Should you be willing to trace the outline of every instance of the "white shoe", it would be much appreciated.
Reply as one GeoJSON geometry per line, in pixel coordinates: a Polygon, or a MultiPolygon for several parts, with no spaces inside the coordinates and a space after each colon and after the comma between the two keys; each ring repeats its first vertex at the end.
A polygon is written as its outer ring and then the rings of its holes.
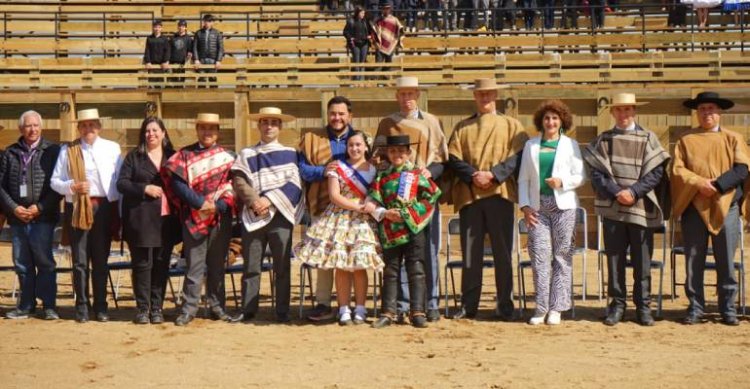
{"type": "Polygon", "coordinates": [[[549,325],[559,325],[561,322],[561,313],[557,311],[550,311],[548,314],[546,323],[549,325]]]}
{"type": "Polygon", "coordinates": [[[363,306],[360,310],[360,307],[357,307],[354,312],[354,318],[353,320],[354,324],[361,324],[365,323],[367,316],[367,312],[365,308],[363,306]]]}
{"type": "Polygon", "coordinates": [[[545,318],[546,314],[542,313],[535,313],[535,315],[529,319],[528,324],[531,325],[539,325],[544,323],[545,318]]]}

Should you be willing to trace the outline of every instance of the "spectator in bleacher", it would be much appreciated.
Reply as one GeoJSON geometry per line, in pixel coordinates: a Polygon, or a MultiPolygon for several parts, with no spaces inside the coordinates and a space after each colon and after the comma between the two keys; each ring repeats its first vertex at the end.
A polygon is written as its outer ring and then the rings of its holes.
{"type": "Polygon", "coordinates": [[[243,206],[240,218],[243,226],[242,237],[243,276],[242,281],[242,313],[233,319],[234,322],[252,320],[259,308],[261,265],[267,249],[271,254],[273,267],[276,321],[281,323],[290,322],[289,314],[291,279],[290,260],[292,252],[292,237],[294,226],[300,222],[305,212],[305,204],[296,150],[291,147],[283,146],[278,140],[283,124],[296,120],[293,116],[282,113],[281,109],[274,107],[264,107],[256,114],[249,115],[249,121],[257,123],[260,140],[256,145],[241,150],[231,169],[233,187],[243,206]]]}
{"type": "MultiPolygon", "coordinates": [[[[213,28],[214,17],[210,14],[205,14],[202,19],[202,28],[195,33],[193,39],[192,58],[194,61],[195,65],[214,65],[213,69],[202,69],[201,72],[210,73],[214,73],[220,68],[224,53],[223,36],[221,32],[213,28]]],[[[216,82],[216,77],[208,77],[208,82],[216,82]]],[[[198,81],[205,81],[204,78],[198,81]]]]}
{"type": "Polygon", "coordinates": [[[99,136],[102,128],[101,118],[97,109],[85,109],[77,112],[77,127],[80,137],[71,143],[61,148],[50,182],[52,189],[65,196],[65,219],[64,228],[70,227],[70,236],[73,264],[73,279],[76,309],[76,321],[83,324],[89,320],[89,309],[93,308],[96,320],[102,322],[109,321],[107,309],[107,291],[108,263],[112,238],[119,237],[119,221],[118,202],[121,196],[116,187],[116,183],[121,162],[121,150],[119,144],[99,136]],[[90,305],[88,284],[90,272],[92,277],[93,307],[90,305]]]}
{"type": "Polygon", "coordinates": [[[183,289],[184,300],[180,314],[175,321],[175,325],[184,326],[190,323],[197,314],[203,280],[206,279],[205,295],[210,311],[210,317],[214,320],[230,321],[231,317],[225,311],[225,263],[229,249],[234,211],[235,197],[231,184],[230,171],[235,159],[235,154],[219,145],[220,119],[219,114],[199,113],[195,122],[196,128],[197,142],[182,148],[171,157],[163,168],[169,199],[179,211],[182,226],[183,248],[187,264],[187,269],[183,289]]]}
{"type": "Polygon", "coordinates": [[[689,302],[684,324],[691,325],[702,322],[706,307],[704,289],[704,279],[709,238],[716,271],[716,291],[718,295],[718,308],[723,324],[734,326],[739,325],[735,303],[738,291],[738,281],[735,274],[735,252],[744,232],[740,228],[740,207],[747,218],[748,194],[747,178],[750,158],[745,140],[741,134],[728,129],[720,123],[723,112],[733,107],[735,102],[719,96],[717,92],[701,92],[695,98],[686,100],[682,105],[696,112],[698,126],[682,134],[674,147],[674,161],[672,165],[671,188],[673,216],[680,219],[686,258],[686,270],[685,293],[689,302]]]}
{"type": "MultiPolygon", "coordinates": [[[[155,20],[152,24],[152,34],[146,40],[145,50],[143,62],[147,70],[148,68],[150,73],[165,73],[169,68],[171,54],[169,39],[162,34],[162,20],[155,20]]],[[[149,78],[149,82],[160,83],[164,82],[164,78],[149,78]]]]}
{"type": "MultiPolygon", "coordinates": [[[[373,41],[376,51],[376,62],[381,63],[392,63],[393,56],[402,45],[404,27],[396,17],[391,14],[393,6],[390,0],[386,0],[381,6],[381,16],[376,22],[374,26],[373,37],[373,41]]],[[[380,70],[387,70],[385,67],[380,70]]]]}
{"type": "Polygon", "coordinates": [[[518,181],[519,207],[523,213],[528,233],[528,249],[531,263],[536,294],[536,311],[527,323],[536,326],[545,322],[549,325],[558,325],[561,321],[561,313],[570,309],[572,305],[572,263],[575,247],[576,217],[579,202],[575,191],[585,180],[584,166],[577,140],[563,135],[573,127],[573,116],[568,106],[559,100],[547,100],[533,114],[533,122],[540,135],[529,140],[524,148],[518,181]]]}
{"type": "Polygon", "coordinates": [[[479,28],[479,24],[478,20],[481,12],[483,20],[483,26],[485,29],[489,28],[489,16],[490,0],[471,0],[470,4],[467,4],[468,7],[472,8],[470,12],[464,15],[467,18],[469,18],[467,27],[467,20],[464,21],[464,27],[470,30],[476,30],[479,28]]]}
{"type": "Polygon", "coordinates": [[[428,31],[432,30],[436,31],[440,31],[439,16],[439,11],[441,7],[442,0],[425,0],[423,3],[425,7],[424,10],[424,16],[423,20],[424,28],[428,31]]]}
{"type": "Polygon", "coordinates": [[[380,16],[380,12],[379,8],[380,0],[365,0],[366,16],[368,23],[374,23],[380,16]]]}
{"type": "Polygon", "coordinates": [[[589,0],[589,9],[591,20],[591,24],[592,28],[597,29],[604,27],[606,0],[589,0]]]}
{"type": "Polygon", "coordinates": [[[615,123],[613,128],[601,134],[582,150],[584,159],[591,173],[591,183],[596,194],[594,205],[596,213],[602,220],[602,234],[607,261],[608,273],[607,294],[610,300],[604,324],[612,327],[622,320],[626,309],[627,290],[626,277],[626,264],[631,261],[633,268],[633,289],[632,296],[636,311],[636,321],[643,326],[653,326],[654,322],[650,308],[651,273],[650,268],[653,249],[653,237],[655,229],[663,226],[663,221],[669,219],[668,183],[666,169],[671,156],[662,146],[657,135],[636,123],[636,107],[647,103],[637,102],[634,93],[619,93],[614,96],[608,107],[615,123]]]}
{"type": "Polygon", "coordinates": [[[406,31],[416,32],[416,27],[418,11],[420,6],[421,0],[401,0],[401,5],[403,9],[403,14],[405,19],[406,25],[406,31]]]}
{"type": "Polygon", "coordinates": [[[690,2],[695,10],[698,17],[699,28],[703,29],[708,27],[708,18],[710,10],[711,9],[720,5],[721,5],[723,0],[691,0],[690,2]]]}
{"type": "Polygon", "coordinates": [[[499,31],[504,30],[506,20],[509,24],[509,30],[516,30],[516,0],[493,0],[493,8],[494,30],[499,31]]]}
{"type": "Polygon", "coordinates": [[[8,319],[25,319],[36,310],[37,299],[42,301],[43,306],[42,319],[53,320],[59,319],[56,309],[56,263],[52,253],[54,229],[59,218],[61,196],[50,188],[50,179],[60,151],[60,146],[42,138],[42,116],[34,111],[25,111],[19,119],[20,137],[16,143],[10,145],[0,157],[0,204],[12,231],[12,256],[20,287],[20,296],[17,301],[16,308],[6,313],[8,319]]]}
{"type": "Polygon", "coordinates": [[[440,0],[441,8],[443,19],[443,26],[445,30],[451,31],[455,30],[458,25],[458,14],[457,10],[459,0],[440,0]]]}
{"type": "MultiPolygon", "coordinates": [[[[347,47],[351,53],[353,63],[365,63],[370,46],[371,32],[365,14],[365,10],[358,6],[354,9],[353,17],[347,20],[343,33],[346,40],[347,47]]],[[[358,67],[351,69],[356,72],[362,72],[363,68],[358,67]]],[[[356,80],[360,80],[364,77],[360,74],[353,77],[356,80]]]]}
{"type": "Polygon", "coordinates": [[[161,119],[154,117],[147,117],[141,124],[138,144],[124,159],[116,185],[122,196],[123,237],[127,243],[131,255],[133,291],[137,309],[134,324],[160,324],[165,321],[162,310],[173,245],[180,241],[181,231],[175,210],[170,210],[164,190],[165,185],[160,173],[167,160],[175,153],[165,126],[161,119]]]}
{"type": "Polygon", "coordinates": [[[554,28],[555,0],[538,0],[541,2],[541,6],[543,23],[543,28],[546,30],[550,30],[554,28]]]}
{"type": "MultiPolygon", "coordinates": [[[[379,123],[375,141],[375,147],[384,147],[387,136],[396,135],[407,135],[411,141],[416,144],[412,148],[409,158],[416,168],[420,170],[421,174],[435,182],[439,182],[444,170],[444,164],[447,160],[447,146],[442,124],[438,118],[420,109],[418,105],[420,90],[418,79],[414,77],[401,77],[396,80],[396,99],[400,110],[384,118],[379,123]]],[[[426,289],[426,312],[428,321],[437,321],[440,317],[438,304],[439,300],[439,265],[438,254],[440,246],[441,222],[439,210],[436,206],[432,221],[427,227],[428,245],[429,254],[425,258],[424,262],[426,289]]],[[[398,307],[399,319],[409,311],[410,294],[406,269],[402,266],[401,273],[401,281],[398,297],[398,307]]],[[[382,160],[387,160],[384,148],[379,153],[382,160]]]]}
{"type": "Polygon", "coordinates": [[[662,0],[663,10],[668,10],[668,27],[675,27],[686,26],[686,21],[687,5],[680,0],[662,0]]]}
{"type": "Polygon", "coordinates": [[[734,17],[734,22],[736,26],[739,26],[741,22],[740,19],[740,15],[745,12],[744,18],[746,23],[748,18],[750,18],[746,11],[750,9],[750,0],[724,0],[723,7],[723,11],[726,13],[733,13],[734,17]]]}
{"type": "MultiPolygon", "coordinates": [[[[170,47],[170,63],[172,66],[172,72],[181,74],[185,72],[184,66],[191,63],[193,43],[193,37],[188,34],[187,21],[181,18],[178,22],[178,31],[169,39],[170,47]],[[178,68],[174,68],[175,64],[180,66],[178,68]]],[[[181,84],[185,78],[178,78],[174,80],[181,84]]]]}
{"type": "Polygon", "coordinates": [[[473,88],[474,99],[477,112],[470,117],[459,122],[455,127],[448,144],[449,156],[448,166],[455,177],[451,186],[454,209],[460,215],[460,228],[463,269],[461,279],[461,309],[452,318],[457,319],[473,318],[477,314],[482,287],[482,275],[485,247],[485,235],[489,234],[495,270],[495,284],[498,298],[497,309],[501,320],[509,321],[515,318],[513,299],[512,258],[511,254],[514,228],[514,203],[517,199],[516,173],[519,167],[523,149],[528,137],[521,123],[516,119],[497,112],[496,101],[500,87],[494,79],[477,79],[473,88]]]}
{"type": "Polygon", "coordinates": [[[534,29],[537,7],[537,0],[520,0],[520,7],[522,10],[524,21],[525,30],[529,31],[534,29]]]}
{"type": "MultiPolygon", "coordinates": [[[[306,202],[309,214],[313,223],[321,216],[330,202],[326,173],[335,170],[336,164],[331,162],[346,160],[347,156],[346,150],[348,138],[355,132],[350,124],[352,119],[352,104],[345,96],[335,96],[327,102],[327,124],[325,128],[315,129],[305,133],[301,139],[298,153],[300,173],[306,184],[306,202]]],[[[316,298],[317,304],[312,311],[307,314],[307,318],[312,321],[323,321],[331,318],[335,315],[331,308],[331,294],[334,281],[333,271],[326,269],[317,269],[316,298]]]]}
{"type": "Polygon", "coordinates": [[[567,29],[569,28],[574,29],[578,29],[578,22],[579,8],[578,8],[581,4],[581,0],[562,0],[563,9],[561,17],[561,29],[567,29]]]}

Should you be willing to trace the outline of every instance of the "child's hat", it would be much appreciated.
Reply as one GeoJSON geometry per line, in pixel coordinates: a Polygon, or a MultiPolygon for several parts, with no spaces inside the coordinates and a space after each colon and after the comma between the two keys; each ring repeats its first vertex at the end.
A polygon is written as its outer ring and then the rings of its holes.
{"type": "Polygon", "coordinates": [[[410,142],[410,137],[407,135],[391,135],[386,137],[386,142],[385,147],[406,146],[417,144],[410,142]]]}

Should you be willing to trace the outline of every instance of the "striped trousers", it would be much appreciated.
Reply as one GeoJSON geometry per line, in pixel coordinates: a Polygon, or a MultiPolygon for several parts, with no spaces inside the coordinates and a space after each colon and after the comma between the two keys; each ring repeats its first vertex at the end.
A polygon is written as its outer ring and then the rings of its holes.
{"type": "Polygon", "coordinates": [[[542,195],[540,199],[540,208],[537,212],[538,224],[528,230],[528,249],[532,265],[533,275],[536,294],[536,314],[543,314],[549,311],[566,311],[571,308],[572,278],[572,259],[574,247],[576,213],[576,209],[562,210],[557,208],[554,196],[542,195]]]}

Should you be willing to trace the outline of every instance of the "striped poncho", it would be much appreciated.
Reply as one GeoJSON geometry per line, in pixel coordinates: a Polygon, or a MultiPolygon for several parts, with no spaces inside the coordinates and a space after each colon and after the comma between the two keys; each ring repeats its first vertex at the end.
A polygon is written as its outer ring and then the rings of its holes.
{"type": "Polygon", "coordinates": [[[262,216],[255,214],[250,206],[246,205],[242,212],[242,221],[247,231],[251,232],[259,229],[268,224],[278,212],[286,219],[293,224],[297,224],[302,218],[305,204],[297,161],[297,154],[295,149],[284,146],[277,142],[270,142],[243,149],[240,153],[231,169],[236,174],[241,174],[247,179],[250,186],[256,190],[259,196],[266,197],[271,203],[268,213],[262,216]]]}

